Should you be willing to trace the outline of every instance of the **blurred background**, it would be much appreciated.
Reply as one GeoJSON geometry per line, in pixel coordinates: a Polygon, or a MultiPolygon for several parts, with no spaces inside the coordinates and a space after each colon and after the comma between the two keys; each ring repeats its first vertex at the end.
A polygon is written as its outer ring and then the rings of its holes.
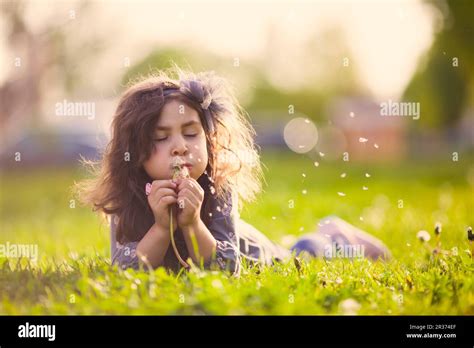
{"type": "Polygon", "coordinates": [[[157,69],[169,67],[172,62],[195,71],[212,70],[226,77],[234,84],[239,100],[249,113],[257,132],[259,145],[287,150],[282,129],[292,119],[301,116],[314,122],[318,130],[319,139],[312,151],[326,150],[331,158],[339,158],[344,151],[350,152],[355,159],[397,160],[410,156],[437,155],[444,151],[465,151],[473,147],[474,51],[472,25],[473,5],[468,1],[291,1],[223,2],[148,1],[144,2],[82,1],[2,1],[0,55],[0,117],[2,166],[17,166],[14,153],[22,153],[21,164],[44,165],[75,162],[77,152],[91,157],[96,147],[108,138],[111,119],[118,97],[129,80],[157,69]],[[420,103],[420,117],[380,117],[380,104],[390,100],[420,103]],[[381,146],[376,152],[361,154],[356,142],[360,134],[381,146]],[[93,108],[94,116],[82,109],[71,114],[58,112],[58,104],[77,103],[93,108]]]}
{"type": "MultiPolygon", "coordinates": [[[[88,209],[81,211],[70,194],[70,186],[85,176],[78,163],[79,155],[94,159],[108,140],[111,120],[118,98],[129,80],[175,63],[195,71],[212,70],[229,79],[257,132],[257,138],[267,170],[268,192],[282,201],[281,211],[275,213],[269,205],[261,210],[256,206],[245,214],[258,225],[265,226],[265,218],[276,220],[296,188],[287,182],[288,175],[293,175],[298,183],[311,175],[297,170],[283,174],[282,163],[309,163],[312,169],[323,166],[322,176],[342,176],[347,161],[366,173],[367,168],[380,168],[386,191],[400,192],[400,186],[394,183],[397,177],[419,184],[413,165],[423,163],[420,173],[446,173],[433,186],[442,188],[431,196],[431,186],[424,191],[437,202],[426,218],[447,221],[457,181],[463,194],[465,217],[472,214],[474,126],[474,37],[472,16],[474,5],[471,1],[218,1],[2,1],[0,21],[0,158],[2,239],[34,234],[40,239],[44,232],[63,238],[68,250],[91,244],[78,238],[77,231],[97,230],[97,222],[88,209]],[[419,115],[385,116],[381,114],[382,104],[412,102],[419,106],[419,115]]],[[[291,228],[282,224],[275,236],[303,233],[301,220],[316,221],[316,215],[333,213],[362,222],[367,206],[377,206],[380,210],[366,213],[376,219],[387,200],[397,201],[397,196],[377,192],[364,201],[360,197],[351,203],[336,201],[306,215],[292,216],[291,228]]],[[[360,182],[349,181],[331,190],[331,194],[347,192],[357,186],[360,192],[360,182]]],[[[107,236],[104,232],[98,243],[100,250],[107,250],[107,236]]],[[[42,248],[54,254],[57,238],[42,248]]],[[[366,227],[375,231],[383,226],[383,222],[366,227]]],[[[309,198],[306,207],[318,205],[309,198]]]]}

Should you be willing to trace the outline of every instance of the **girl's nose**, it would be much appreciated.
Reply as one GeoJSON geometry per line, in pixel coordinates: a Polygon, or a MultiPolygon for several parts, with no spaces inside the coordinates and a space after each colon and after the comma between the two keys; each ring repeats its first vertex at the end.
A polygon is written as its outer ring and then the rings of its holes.
{"type": "Polygon", "coordinates": [[[179,139],[174,142],[172,149],[172,154],[173,156],[182,155],[186,154],[187,150],[187,148],[185,140],[181,137],[179,139]]]}

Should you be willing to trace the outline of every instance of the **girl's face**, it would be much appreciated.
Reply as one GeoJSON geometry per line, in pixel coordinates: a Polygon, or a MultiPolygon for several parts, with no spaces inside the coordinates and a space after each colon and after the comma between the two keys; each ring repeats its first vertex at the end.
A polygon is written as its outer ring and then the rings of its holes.
{"type": "Polygon", "coordinates": [[[208,157],[205,132],[203,128],[197,111],[182,102],[178,100],[172,99],[165,104],[159,117],[153,137],[154,148],[151,155],[143,164],[145,170],[150,177],[155,180],[160,180],[171,179],[173,174],[172,164],[175,157],[180,157],[184,162],[188,168],[191,177],[196,180],[204,173],[208,163],[208,157]]]}

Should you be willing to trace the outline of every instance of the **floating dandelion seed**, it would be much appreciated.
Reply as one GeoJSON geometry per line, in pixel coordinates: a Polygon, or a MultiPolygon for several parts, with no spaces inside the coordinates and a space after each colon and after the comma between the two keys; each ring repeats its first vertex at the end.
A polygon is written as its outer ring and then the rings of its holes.
{"type": "Polygon", "coordinates": [[[354,112],[350,112],[350,117],[353,118],[354,118],[355,115],[354,112]]]}
{"type": "Polygon", "coordinates": [[[365,173],[365,176],[368,178],[372,176],[368,173],[365,173]]]}
{"type": "Polygon", "coordinates": [[[364,143],[368,141],[368,139],[366,138],[360,137],[359,140],[360,143],[364,143]]]}
{"type": "Polygon", "coordinates": [[[340,176],[341,178],[345,178],[346,177],[346,173],[342,173],[340,176]]]}
{"type": "Polygon", "coordinates": [[[301,226],[299,229],[299,231],[303,231],[304,229],[305,228],[301,226]]]}
{"type": "Polygon", "coordinates": [[[376,143],[374,143],[374,147],[378,149],[379,147],[380,146],[376,143]]]}
{"type": "Polygon", "coordinates": [[[305,188],[303,191],[302,189],[302,194],[305,194],[303,195],[307,194],[307,190],[305,188]]]}
{"type": "Polygon", "coordinates": [[[346,194],[342,192],[338,192],[338,195],[341,196],[346,196],[346,194]]]}
{"type": "Polygon", "coordinates": [[[276,220],[276,217],[274,216],[272,216],[272,220],[276,220]]]}
{"type": "Polygon", "coordinates": [[[305,179],[306,178],[306,174],[304,173],[302,173],[302,175],[305,179]]]}
{"type": "Polygon", "coordinates": [[[368,187],[364,186],[361,188],[364,190],[368,190],[368,187]]]}
{"type": "Polygon", "coordinates": [[[417,237],[420,241],[424,242],[428,242],[429,241],[431,237],[429,233],[428,232],[424,230],[420,230],[417,234],[417,237]]]}
{"type": "Polygon", "coordinates": [[[362,216],[360,216],[359,220],[360,218],[360,221],[363,221],[364,220],[362,216]]]}
{"type": "Polygon", "coordinates": [[[319,152],[319,155],[322,157],[326,156],[325,155],[323,152],[319,152]]]}
{"type": "Polygon", "coordinates": [[[314,164],[315,167],[318,167],[319,166],[319,162],[315,161],[314,164]]]}

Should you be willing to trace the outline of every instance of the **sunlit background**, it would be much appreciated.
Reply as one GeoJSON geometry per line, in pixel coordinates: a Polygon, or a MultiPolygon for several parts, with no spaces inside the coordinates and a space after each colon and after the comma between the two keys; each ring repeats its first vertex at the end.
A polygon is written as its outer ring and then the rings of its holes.
{"type": "Polygon", "coordinates": [[[336,158],[345,150],[354,150],[351,139],[354,127],[346,117],[359,118],[358,126],[381,143],[379,153],[387,153],[392,160],[404,157],[421,149],[428,153],[439,151],[437,144],[454,143],[464,149],[473,145],[473,109],[472,27],[468,14],[472,8],[468,2],[424,1],[267,1],[249,2],[221,1],[217,2],[155,1],[132,2],[120,1],[29,1],[2,2],[0,54],[0,79],[2,146],[2,163],[11,165],[12,145],[24,139],[31,127],[54,133],[73,131],[83,140],[93,141],[95,135],[108,136],[111,118],[118,98],[129,79],[169,66],[172,61],[196,71],[213,70],[226,77],[234,84],[239,100],[249,113],[259,133],[258,143],[285,148],[281,129],[292,117],[289,106],[295,114],[313,120],[318,128],[330,125],[331,145],[322,137],[319,147],[330,147],[336,158]],[[421,111],[418,120],[408,117],[380,118],[380,103],[404,101],[419,103],[421,111]],[[65,101],[93,103],[95,115],[58,115],[56,105],[65,101]]]}
{"type": "MultiPolygon", "coordinates": [[[[81,313],[232,313],[340,313],[337,302],[352,296],[363,304],[361,314],[473,314],[472,281],[472,243],[466,237],[466,229],[474,224],[474,38],[473,20],[474,4],[471,0],[293,1],[0,1],[0,289],[0,314],[81,313]],[[137,284],[125,285],[122,275],[107,267],[105,278],[115,279],[112,287],[103,282],[102,267],[110,265],[110,227],[91,212],[91,207],[82,207],[71,191],[72,185],[90,175],[79,164],[80,156],[96,160],[110,137],[110,125],[119,97],[130,80],[157,70],[170,67],[173,63],[196,72],[211,70],[228,79],[257,132],[255,140],[260,149],[265,178],[263,194],[242,209],[242,218],[285,247],[290,247],[300,235],[315,231],[321,218],[332,214],[382,240],[393,254],[393,263],[381,266],[378,279],[362,267],[359,274],[342,261],[326,279],[336,287],[330,291],[323,284],[327,265],[319,264],[305,280],[294,271],[292,277],[274,278],[272,285],[262,286],[278,294],[265,300],[242,294],[242,302],[220,303],[241,294],[231,283],[226,297],[213,285],[200,292],[209,294],[210,301],[197,300],[195,308],[174,300],[176,283],[170,282],[169,288],[157,287],[161,301],[150,295],[149,300],[136,298],[137,284]],[[28,245],[38,249],[38,260],[28,259],[23,270],[16,270],[18,256],[1,254],[10,245],[28,245]],[[285,285],[298,294],[297,305],[288,304],[285,285]],[[403,291],[405,305],[393,301],[395,290],[403,291]],[[431,246],[418,240],[419,233],[431,235],[431,246]],[[43,269],[44,275],[30,271],[30,263],[43,269]],[[86,273],[76,270],[81,261],[86,263],[86,273]],[[443,227],[441,235],[433,234],[434,225],[443,227]],[[83,109],[66,110],[71,103],[83,109]],[[60,264],[59,268],[50,272],[47,267],[60,264]],[[123,292],[108,292],[117,285],[123,292]],[[299,283],[303,293],[292,288],[299,283]],[[65,301],[74,295],[78,302],[65,301]]],[[[244,284],[241,289],[254,289],[244,284]]]]}

